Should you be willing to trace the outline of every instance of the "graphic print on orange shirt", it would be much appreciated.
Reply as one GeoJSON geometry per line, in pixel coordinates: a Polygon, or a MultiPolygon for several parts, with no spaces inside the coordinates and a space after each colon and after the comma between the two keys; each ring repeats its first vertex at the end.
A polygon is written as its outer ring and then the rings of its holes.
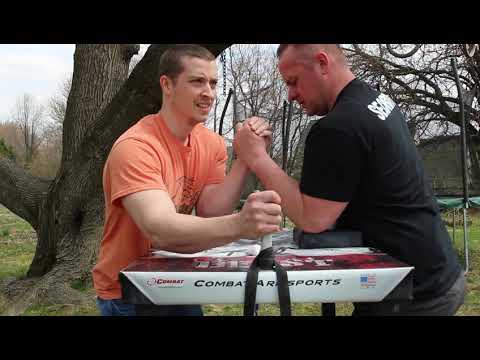
{"type": "Polygon", "coordinates": [[[178,190],[173,197],[173,199],[177,212],[181,214],[191,214],[200,194],[200,191],[194,192],[195,187],[194,184],[194,178],[187,178],[186,176],[182,176],[182,177],[176,180],[176,182],[178,185],[178,190]],[[179,196],[181,192],[181,197],[179,196]]]}

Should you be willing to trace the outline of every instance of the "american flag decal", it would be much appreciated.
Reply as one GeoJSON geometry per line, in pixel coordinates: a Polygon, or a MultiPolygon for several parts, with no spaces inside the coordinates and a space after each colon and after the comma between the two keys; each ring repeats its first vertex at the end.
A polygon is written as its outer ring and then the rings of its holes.
{"type": "Polygon", "coordinates": [[[363,274],[365,275],[360,275],[360,287],[362,288],[366,288],[375,287],[376,285],[376,275],[374,274],[363,274]]]}

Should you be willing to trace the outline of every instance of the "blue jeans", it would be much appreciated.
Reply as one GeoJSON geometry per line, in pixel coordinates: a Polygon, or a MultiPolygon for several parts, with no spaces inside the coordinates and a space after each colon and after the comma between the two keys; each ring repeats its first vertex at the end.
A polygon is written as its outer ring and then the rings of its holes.
{"type": "Polygon", "coordinates": [[[160,306],[154,305],[137,305],[125,303],[120,299],[106,300],[97,297],[97,305],[101,316],[202,316],[203,314],[202,309],[200,305],[164,305],[160,306]]]}

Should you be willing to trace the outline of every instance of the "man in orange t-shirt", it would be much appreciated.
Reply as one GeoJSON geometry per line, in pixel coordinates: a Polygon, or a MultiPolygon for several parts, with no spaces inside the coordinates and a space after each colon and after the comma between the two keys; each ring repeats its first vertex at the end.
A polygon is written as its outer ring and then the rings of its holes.
{"type": "MultiPolygon", "coordinates": [[[[160,83],[163,95],[162,107],[159,113],[144,117],[122,135],[114,144],[104,167],[103,182],[105,201],[105,226],[97,264],[93,270],[93,280],[97,295],[97,304],[102,315],[136,315],[140,312],[136,306],[121,302],[121,289],[118,277],[120,270],[139,257],[147,255],[151,248],[183,253],[191,253],[227,244],[240,238],[255,238],[278,231],[281,218],[280,198],[276,192],[268,191],[251,194],[240,212],[232,215],[233,210],[239,201],[249,170],[243,161],[235,160],[229,175],[225,176],[227,154],[223,138],[203,126],[216,97],[217,69],[214,56],[205,48],[195,45],[175,45],[165,51],[160,60],[160,83]],[[191,215],[194,208],[196,216],[191,215]]],[[[197,305],[152,306],[146,308],[142,305],[142,314],[153,315],[202,315],[201,307],[197,305]]],[[[255,124],[256,134],[264,138],[266,147],[271,135],[269,124],[255,124]]]]}

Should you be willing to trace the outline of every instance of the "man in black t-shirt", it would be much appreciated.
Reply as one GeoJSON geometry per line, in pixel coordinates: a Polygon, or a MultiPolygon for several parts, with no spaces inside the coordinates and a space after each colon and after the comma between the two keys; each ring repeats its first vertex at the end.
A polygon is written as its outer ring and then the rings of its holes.
{"type": "Polygon", "coordinates": [[[259,178],[267,189],[273,189],[280,194],[284,211],[297,227],[309,233],[319,233],[332,228],[360,231],[365,245],[379,249],[404,262],[415,267],[413,281],[413,301],[398,303],[355,303],[354,315],[454,315],[465,299],[465,278],[442,220],[419,156],[400,109],[387,95],[380,93],[355,77],[349,68],[342,50],[335,44],[283,44],[278,49],[279,69],[288,88],[289,100],[298,102],[310,116],[315,115],[324,116],[313,125],[306,140],[301,180],[299,184],[283,172],[268,155],[260,137],[253,133],[261,121],[257,118],[248,119],[237,134],[234,146],[237,154],[259,178]]]}

